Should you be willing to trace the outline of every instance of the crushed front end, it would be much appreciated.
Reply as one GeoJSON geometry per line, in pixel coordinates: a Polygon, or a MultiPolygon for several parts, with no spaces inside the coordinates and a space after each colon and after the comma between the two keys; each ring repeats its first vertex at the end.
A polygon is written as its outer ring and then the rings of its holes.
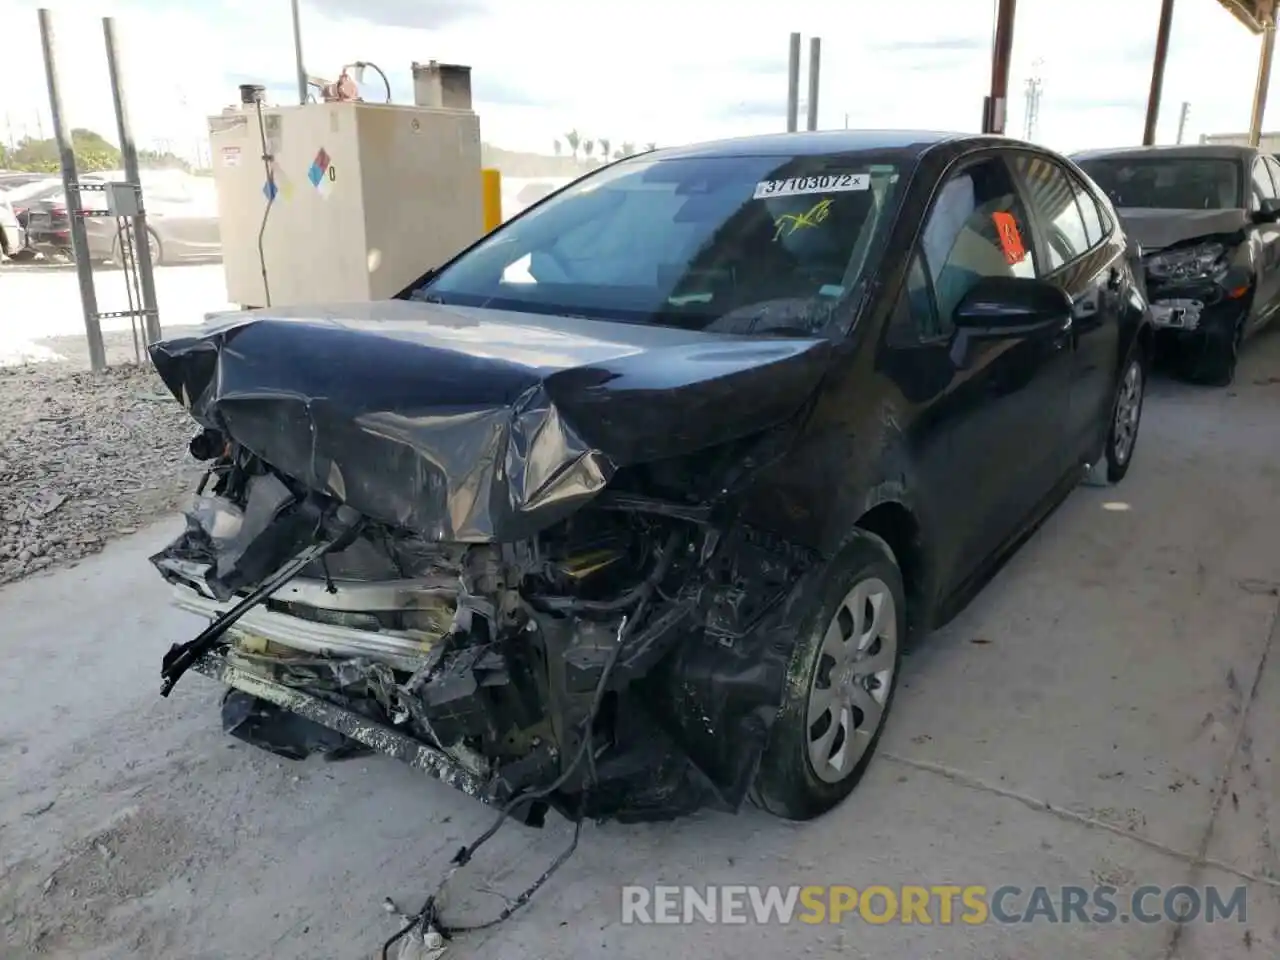
{"type": "MultiPolygon", "coordinates": [[[[750,784],[780,696],[788,648],[771,643],[790,588],[813,558],[804,551],[740,524],[717,524],[708,510],[634,495],[607,496],[534,537],[510,543],[444,544],[356,514],[338,502],[301,487],[215,431],[207,430],[193,442],[193,452],[213,459],[182,536],[151,560],[176,589],[178,606],[215,621],[197,648],[177,645],[165,662],[169,677],[184,656],[191,668],[228,684],[222,712],[227,731],[284,757],[339,756],[367,748],[391,754],[489,803],[555,784],[545,801],[570,816],[663,819],[706,806],[736,810],[750,784]]],[[[524,813],[534,823],[545,808],[534,802],[524,813]]]]}
{"type": "Polygon", "coordinates": [[[152,362],[200,427],[190,453],[210,466],[179,538],[152,559],[185,608],[208,618],[211,626],[164,657],[162,693],[191,668],[228,684],[223,721],[229,731],[288,758],[374,749],[396,756],[491,803],[518,797],[530,822],[552,805],[569,816],[662,819],[703,807],[737,808],[751,783],[781,700],[794,635],[781,626],[794,609],[794,586],[815,559],[806,549],[742,522],[735,495],[788,449],[830,353],[827,341],[717,336],[694,332],[389,302],[267,316],[257,313],[222,318],[200,335],[152,345],[152,362]]]}

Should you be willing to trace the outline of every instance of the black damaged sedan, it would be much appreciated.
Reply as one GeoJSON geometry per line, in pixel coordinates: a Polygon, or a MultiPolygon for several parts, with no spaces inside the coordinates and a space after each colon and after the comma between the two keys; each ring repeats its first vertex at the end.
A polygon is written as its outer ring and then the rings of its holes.
{"type": "Polygon", "coordinates": [[[735,810],[747,797],[784,818],[812,818],[842,801],[865,772],[892,704],[907,636],[947,620],[1008,552],[1085,476],[1116,483],[1129,470],[1138,432],[1152,330],[1114,209],[1070,161],[1026,144],[962,134],[838,132],[750,138],[653,152],[608,166],[556,192],[385,302],[258,310],[226,317],[195,336],[153,345],[153,364],[201,428],[190,450],[209,467],[180,538],[152,559],[185,608],[209,617],[210,627],[163,658],[164,693],[190,668],[227,684],[222,714],[227,731],[289,758],[376,748],[536,823],[550,806],[573,818],[662,819],[705,807],[735,810]]]}
{"type": "Polygon", "coordinates": [[[1253,148],[1225,145],[1191,145],[1088,152],[1074,158],[1116,207],[1128,236],[1140,246],[1160,352],[1170,354],[1176,369],[1188,380],[1221,387],[1232,383],[1242,342],[1273,319],[1280,299],[1280,161],[1253,148]]]}

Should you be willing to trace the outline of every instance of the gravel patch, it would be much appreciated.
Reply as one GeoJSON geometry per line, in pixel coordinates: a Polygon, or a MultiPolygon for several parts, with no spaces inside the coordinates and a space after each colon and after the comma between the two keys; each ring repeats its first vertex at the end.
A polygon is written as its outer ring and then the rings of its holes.
{"type": "Polygon", "coordinates": [[[173,510],[194,484],[201,470],[187,452],[187,443],[196,430],[186,411],[173,399],[149,365],[123,364],[96,375],[59,363],[0,369],[0,584],[15,581],[38,571],[70,563],[100,550],[110,539],[127,534],[173,510]]]}

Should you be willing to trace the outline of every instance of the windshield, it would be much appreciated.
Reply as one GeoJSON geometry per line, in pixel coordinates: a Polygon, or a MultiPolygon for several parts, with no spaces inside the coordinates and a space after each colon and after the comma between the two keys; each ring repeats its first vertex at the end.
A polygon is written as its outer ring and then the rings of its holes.
{"type": "Polygon", "coordinates": [[[1202,210],[1240,209],[1244,207],[1238,163],[1231,159],[1186,157],[1178,158],[1154,158],[1144,158],[1084,160],[1080,166],[1110,198],[1116,207],[1202,210]]]}
{"type": "Polygon", "coordinates": [[[526,312],[560,314],[731,333],[829,334],[838,321],[834,307],[854,290],[881,244],[899,178],[897,164],[870,162],[862,153],[854,158],[837,156],[638,159],[609,167],[580,181],[502,228],[412,294],[415,299],[526,312]]]}

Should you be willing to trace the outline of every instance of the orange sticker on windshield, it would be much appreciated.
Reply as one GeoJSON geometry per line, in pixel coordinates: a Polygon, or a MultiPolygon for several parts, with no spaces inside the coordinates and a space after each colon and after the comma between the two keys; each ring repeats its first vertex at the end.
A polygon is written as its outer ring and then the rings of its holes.
{"type": "Polygon", "coordinates": [[[1015,219],[1012,214],[1005,212],[994,212],[992,217],[998,236],[1002,252],[1008,264],[1015,265],[1022,262],[1027,255],[1020,232],[1015,219]]]}

